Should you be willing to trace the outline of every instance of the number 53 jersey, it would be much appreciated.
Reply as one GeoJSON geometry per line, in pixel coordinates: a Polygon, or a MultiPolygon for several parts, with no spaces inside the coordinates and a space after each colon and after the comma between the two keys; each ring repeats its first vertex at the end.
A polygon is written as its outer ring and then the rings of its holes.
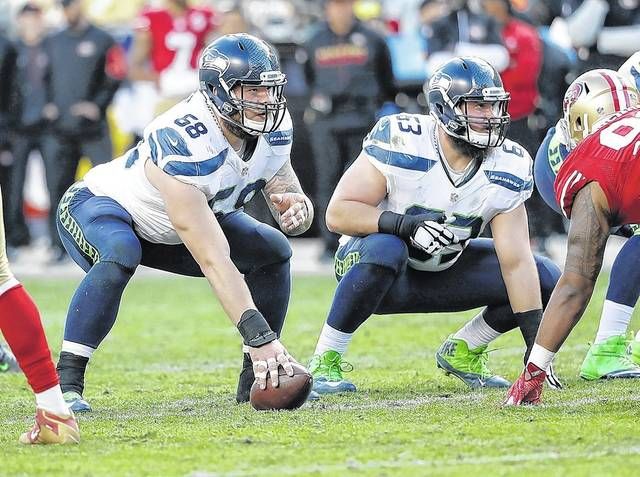
{"type": "Polygon", "coordinates": [[[486,158],[463,180],[455,185],[441,155],[436,120],[430,116],[401,114],[382,118],[364,140],[362,152],[386,178],[387,196],[378,207],[383,210],[390,210],[397,213],[418,214],[428,211],[438,211],[446,214],[448,227],[459,237],[460,243],[447,247],[439,254],[433,257],[422,253],[411,247],[409,265],[415,269],[425,271],[440,271],[448,268],[456,262],[470,239],[478,236],[489,222],[498,214],[512,211],[530,197],[533,188],[532,161],[528,153],[517,143],[507,140],[499,147],[490,149],[486,158]]]}
{"type": "Polygon", "coordinates": [[[557,201],[566,217],[571,218],[571,211],[574,199],[577,193],[590,182],[597,182],[605,193],[610,211],[615,214],[616,221],[615,225],[640,222],[640,108],[636,107],[617,114],[608,120],[598,129],[581,142],[569,155],[560,168],[554,186],[557,201]]]}
{"type": "Polygon", "coordinates": [[[248,161],[241,159],[224,137],[202,93],[196,92],[158,117],[145,128],[143,139],[123,156],[89,171],[84,179],[86,185],[96,196],[108,196],[117,201],[132,217],[135,230],[140,237],[153,243],[176,244],[182,243],[168,216],[163,199],[159,192],[147,179],[144,167],[145,161],[150,160],[168,175],[201,191],[215,214],[220,216],[241,208],[258,192],[262,190],[267,183],[289,159],[292,141],[292,123],[288,112],[277,131],[259,136],[253,153],[248,161]]]}

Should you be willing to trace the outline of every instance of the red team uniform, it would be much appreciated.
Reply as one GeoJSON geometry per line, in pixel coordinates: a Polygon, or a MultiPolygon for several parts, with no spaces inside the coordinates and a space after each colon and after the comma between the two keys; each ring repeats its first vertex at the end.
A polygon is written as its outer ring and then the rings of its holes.
{"type": "Polygon", "coordinates": [[[178,59],[184,66],[188,65],[190,69],[196,70],[199,55],[206,42],[207,37],[214,27],[214,14],[210,9],[189,7],[184,17],[174,18],[166,9],[150,9],[143,11],[138,21],[136,29],[150,32],[152,42],[151,61],[154,71],[160,73],[169,67],[178,59]]]}
{"type": "Polygon", "coordinates": [[[576,194],[590,182],[597,182],[605,193],[610,211],[615,214],[615,225],[640,222],[640,108],[633,108],[616,115],[610,119],[598,130],[579,143],[563,163],[555,180],[555,192],[558,203],[567,218],[571,218],[571,210],[576,194]]]}

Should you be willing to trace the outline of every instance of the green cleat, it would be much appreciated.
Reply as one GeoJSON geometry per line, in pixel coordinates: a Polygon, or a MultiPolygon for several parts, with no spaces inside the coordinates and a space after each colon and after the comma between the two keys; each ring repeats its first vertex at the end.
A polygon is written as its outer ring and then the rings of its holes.
{"type": "Polygon", "coordinates": [[[633,362],[627,354],[627,342],[624,335],[610,337],[601,343],[596,344],[592,344],[582,364],[580,372],[580,377],[586,380],[611,379],[618,378],[640,378],[640,367],[633,362]]]}
{"type": "Polygon", "coordinates": [[[5,373],[20,372],[20,368],[15,357],[9,349],[2,344],[0,344],[0,374],[5,373]]]}
{"type": "Polygon", "coordinates": [[[629,345],[628,350],[629,359],[635,364],[639,366],[640,366],[640,341],[637,339],[632,341],[629,345]]]}
{"type": "Polygon", "coordinates": [[[511,383],[500,376],[494,374],[487,366],[488,354],[486,345],[473,349],[469,349],[467,344],[464,340],[456,339],[451,335],[441,346],[435,355],[438,368],[442,368],[447,375],[451,374],[459,378],[472,389],[485,388],[509,388],[511,383]]]}
{"type": "Polygon", "coordinates": [[[313,376],[313,391],[319,394],[328,394],[350,392],[356,392],[356,386],[349,381],[344,379],[342,373],[351,371],[353,368],[350,364],[342,360],[341,354],[333,350],[329,350],[319,355],[314,355],[311,360],[309,366],[309,370],[313,376]]]}

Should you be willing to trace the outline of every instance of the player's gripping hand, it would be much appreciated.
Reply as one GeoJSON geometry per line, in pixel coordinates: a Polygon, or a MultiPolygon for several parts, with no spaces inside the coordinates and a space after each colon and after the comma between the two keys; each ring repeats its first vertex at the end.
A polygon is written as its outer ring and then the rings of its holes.
{"type": "Polygon", "coordinates": [[[412,246],[431,255],[437,255],[446,247],[459,242],[458,237],[444,225],[433,221],[424,221],[417,226],[410,238],[410,242],[412,246]]]}
{"type": "Polygon", "coordinates": [[[291,232],[306,222],[310,215],[309,202],[304,194],[296,193],[283,193],[281,194],[271,194],[270,199],[276,209],[280,214],[280,225],[285,232],[291,232]]]}
{"type": "Polygon", "coordinates": [[[439,253],[444,247],[459,242],[458,238],[444,223],[446,218],[444,213],[440,212],[430,212],[416,215],[400,214],[389,211],[385,211],[380,216],[378,222],[378,228],[381,233],[386,233],[395,235],[405,240],[417,249],[424,251],[432,255],[439,253]]]}
{"type": "Polygon", "coordinates": [[[270,376],[271,381],[273,388],[278,387],[279,383],[278,370],[281,365],[289,377],[294,375],[292,363],[296,362],[294,358],[290,356],[278,339],[256,348],[252,347],[247,348],[253,363],[253,369],[255,377],[260,389],[266,389],[267,377],[270,376]]]}

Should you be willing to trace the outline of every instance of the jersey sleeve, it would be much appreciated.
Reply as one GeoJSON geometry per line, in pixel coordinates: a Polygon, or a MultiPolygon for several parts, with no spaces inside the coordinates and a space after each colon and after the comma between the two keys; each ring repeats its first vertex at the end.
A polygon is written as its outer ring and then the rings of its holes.
{"type": "MultiPolygon", "coordinates": [[[[190,137],[184,128],[178,127],[173,124],[160,123],[157,128],[148,128],[144,137],[151,161],[166,173],[181,182],[194,186],[203,192],[208,199],[214,196],[220,185],[219,171],[226,161],[228,148],[211,148],[205,132],[194,138],[190,137]]],[[[199,130],[194,127],[193,134],[199,134],[199,130]]]]}
{"type": "Polygon", "coordinates": [[[410,178],[417,178],[431,169],[438,161],[425,157],[425,149],[419,144],[420,140],[424,141],[426,125],[422,123],[418,115],[390,115],[380,119],[363,141],[362,153],[370,162],[377,169],[383,174],[387,181],[388,189],[393,179],[410,178]]]}
{"type": "Polygon", "coordinates": [[[527,200],[533,192],[533,162],[527,151],[516,143],[507,139],[499,151],[500,159],[493,170],[485,170],[486,178],[492,183],[499,186],[491,199],[495,203],[496,213],[507,213],[513,211],[527,200]]]}
{"type": "Polygon", "coordinates": [[[291,152],[293,141],[293,123],[289,111],[286,110],[281,123],[278,127],[277,130],[267,134],[265,138],[273,154],[289,156],[291,152]]]}
{"type": "Polygon", "coordinates": [[[555,127],[551,127],[539,148],[534,163],[534,172],[535,186],[543,199],[548,206],[558,213],[562,213],[556,200],[554,189],[554,185],[557,173],[568,153],[567,149],[561,144],[558,133],[555,127]]]}

